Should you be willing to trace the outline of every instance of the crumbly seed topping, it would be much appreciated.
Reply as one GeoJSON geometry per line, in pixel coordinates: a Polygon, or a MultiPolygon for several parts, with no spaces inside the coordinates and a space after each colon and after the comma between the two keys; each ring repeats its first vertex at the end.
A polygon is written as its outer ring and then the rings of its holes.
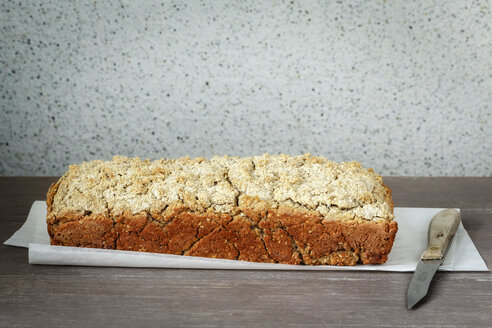
{"type": "Polygon", "coordinates": [[[159,213],[175,205],[181,205],[198,212],[237,213],[237,208],[251,203],[252,197],[273,207],[286,207],[301,211],[317,212],[326,219],[340,219],[393,220],[391,198],[382,182],[382,178],[371,170],[365,169],[358,162],[336,163],[324,158],[308,154],[296,156],[265,154],[261,156],[245,157],[216,156],[210,159],[194,158],[163,159],[154,161],[116,156],[110,161],[102,161],[98,160],[70,166],[68,172],[60,179],[58,190],[54,198],[52,214],[59,215],[66,211],[85,211],[95,213],[109,213],[117,216],[125,211],[159,213]]]}

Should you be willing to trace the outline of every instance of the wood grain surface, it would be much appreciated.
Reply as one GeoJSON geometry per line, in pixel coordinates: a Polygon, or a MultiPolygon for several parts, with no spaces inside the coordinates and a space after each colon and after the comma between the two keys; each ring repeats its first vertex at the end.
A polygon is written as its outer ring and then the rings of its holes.
{"type": "MultiPolygon", "coordinates": [[[[74,267],[28,265],[27,249],[0,245],[0,327],[98,327],[102,326],[143,327],[287,327],[291,326],[310,327],[340,326],[347,327],[368,327],[375,326],[398,327],[492,327],[492,277],[491,273],[436,273],[428,296],[413,310],[407,311],[405,297],[411,273],[363,272],[336,271],[332,272],[248,271],[74,267]]],[[[436,178],[386,177],[385,182],[391,187],[396,206],[425,207],[461,207],[463,224],[489,267],[492,262],[492,178],[436,178]]],[[[22,225],[34,200],[44,199],[50,183],[56,181],[56,177],[0,177],[0,238],[3,242],[22,225]]]]}

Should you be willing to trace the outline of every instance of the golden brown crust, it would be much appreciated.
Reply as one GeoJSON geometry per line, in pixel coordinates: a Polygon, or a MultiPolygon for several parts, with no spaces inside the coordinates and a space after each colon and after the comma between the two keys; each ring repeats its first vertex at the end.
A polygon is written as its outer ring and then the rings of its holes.
{"type": "Polygon", "coordinates": [[[114,218],[82,212],[71,212],[60,218],[51,217],[48,222],[52,245],[59,245],[89,247],[164,253],[271,263],[318,265],[354,265],[358,263],[369,264],[384,263],[391,249],[397,230],[397,222],[356,220],[348,221],[323,219],[320,215],[295,212],[288,208],[270,209],[261,211],[243,210],[234,216],[221,213],[210,213],[204,214],[194,213],[184,208],[174,210],[173,216],[155,217],[146,212],[135,214],[126,212],[114,218]]]}
{"type": "Polygon", "coordinates": [[[316,265],[347,265],[385,263],[391,249],[397,230],[397,223],[393,221],[393,203],[390,190],[378,175],[355,162],[338,164],[308,154],[296,157],[267,155],[245,158],[182,159],[150,162],[118,157],[109,162],[95,161],[72,167],[57,183],[51,185],[47,195],[47,217],[48,231],[53,245],[77,246],[163,253],[273,263],[316,265]]]}
{"type": "Polygon", "coordinates": [[[381,177],[358,163],[354,162],[337,164],[326,159],[308,154],[299,156],[273,155],[265,154],[261,156],[243,157],[214,157],[209,160],[201,158],[183,158],[172,160],[143,161],[137,158],[116,157],[109,161],[93,161],[71,166],[59,182],[51,204],[51,212],[55,215],[68,211],[83,210],[101,214],[108,212],[118,215],[128,210],[135,214],[142,211],[153,212],[162,212],[164,208],[179,205],[185,206],[196,212],[214,212],[234,215],[236,207],[243,204],[245,197],[258,197],[273,207],[282,206],[291,207],[299,211],[317,212],[325,218],[338,219],[393,220],[393,215],[388,202],[388,192],[383,185],[381,177]]]}

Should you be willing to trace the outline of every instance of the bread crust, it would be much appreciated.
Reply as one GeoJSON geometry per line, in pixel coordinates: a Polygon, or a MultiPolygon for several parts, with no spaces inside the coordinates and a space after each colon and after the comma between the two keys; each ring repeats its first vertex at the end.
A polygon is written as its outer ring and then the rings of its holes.
{"type": "Polygon", "coordinates": [[[220,213],[195,213],[183,207],[177,207],[164,216],[143,212],[135,214],[125,212],[118,216],[98,215],[82,211],[65,213],[62,217],[48,216],[48,229],[53,245],[75,246],[162,253],[269,263],[352,266],[358,263],[369,264],[385,263],[390,253],[398,227],[396,221],[334,220],[327,220],[315,214],[297,212],[285,207],[260,210],[256,208],[239,208],[236,215],[220,213]]]}
{"type": "Polygon", "coordinates": [[[272,263],[311,265],[348,265],[385,263],[390,253],[398,227],[393,218],[393,204],[390,188],[383,183],[380,176],[354,162],[341,165],[308,154],[297,157],[280,156],[272,157],[267,156],[239,159],[224,157],[208,162],[204,159],[184,159],[150,162],[118,157],[109,162],[98,161],[71,166],[68,172],[49,188],[47,195],[47,225],[52,245],[57,245],[151,252],[272,263]],[[324,189],[316,183],[330,178],[334,180],[324,189]],[[176,195],[175,200],[162,203],[162,199],[176,195]],[[343,190],[333,189],[340,182],[343,190]],[[290,193],[286,200],[282,193],[290,193]],[[283,171],[278,171],[276,166],[282,166],[283,171]],[[176,194],[170,193],[168,187],[172,188],[176,194]],[[175,175],[171,169],[179,170],[175,175]],[[291,173],[298,178],[291,179],[291,173]],[[241,166],[233,168],[238,162],[241,166]]]}

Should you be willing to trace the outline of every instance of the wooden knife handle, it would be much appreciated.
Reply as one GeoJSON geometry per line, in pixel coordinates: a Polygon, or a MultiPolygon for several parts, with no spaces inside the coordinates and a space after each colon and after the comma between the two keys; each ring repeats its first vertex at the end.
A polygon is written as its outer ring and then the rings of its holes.
{"type": "Polygon", "coordinates": [[[442,259],[444,256],[450,241],[456,232],[460,222],[460,212],[454,209],[447,209],[440,212],[433,217],[429,226],[428,235],[428,247],[421,257],[422,260],[429,260],[442,259]]]}

